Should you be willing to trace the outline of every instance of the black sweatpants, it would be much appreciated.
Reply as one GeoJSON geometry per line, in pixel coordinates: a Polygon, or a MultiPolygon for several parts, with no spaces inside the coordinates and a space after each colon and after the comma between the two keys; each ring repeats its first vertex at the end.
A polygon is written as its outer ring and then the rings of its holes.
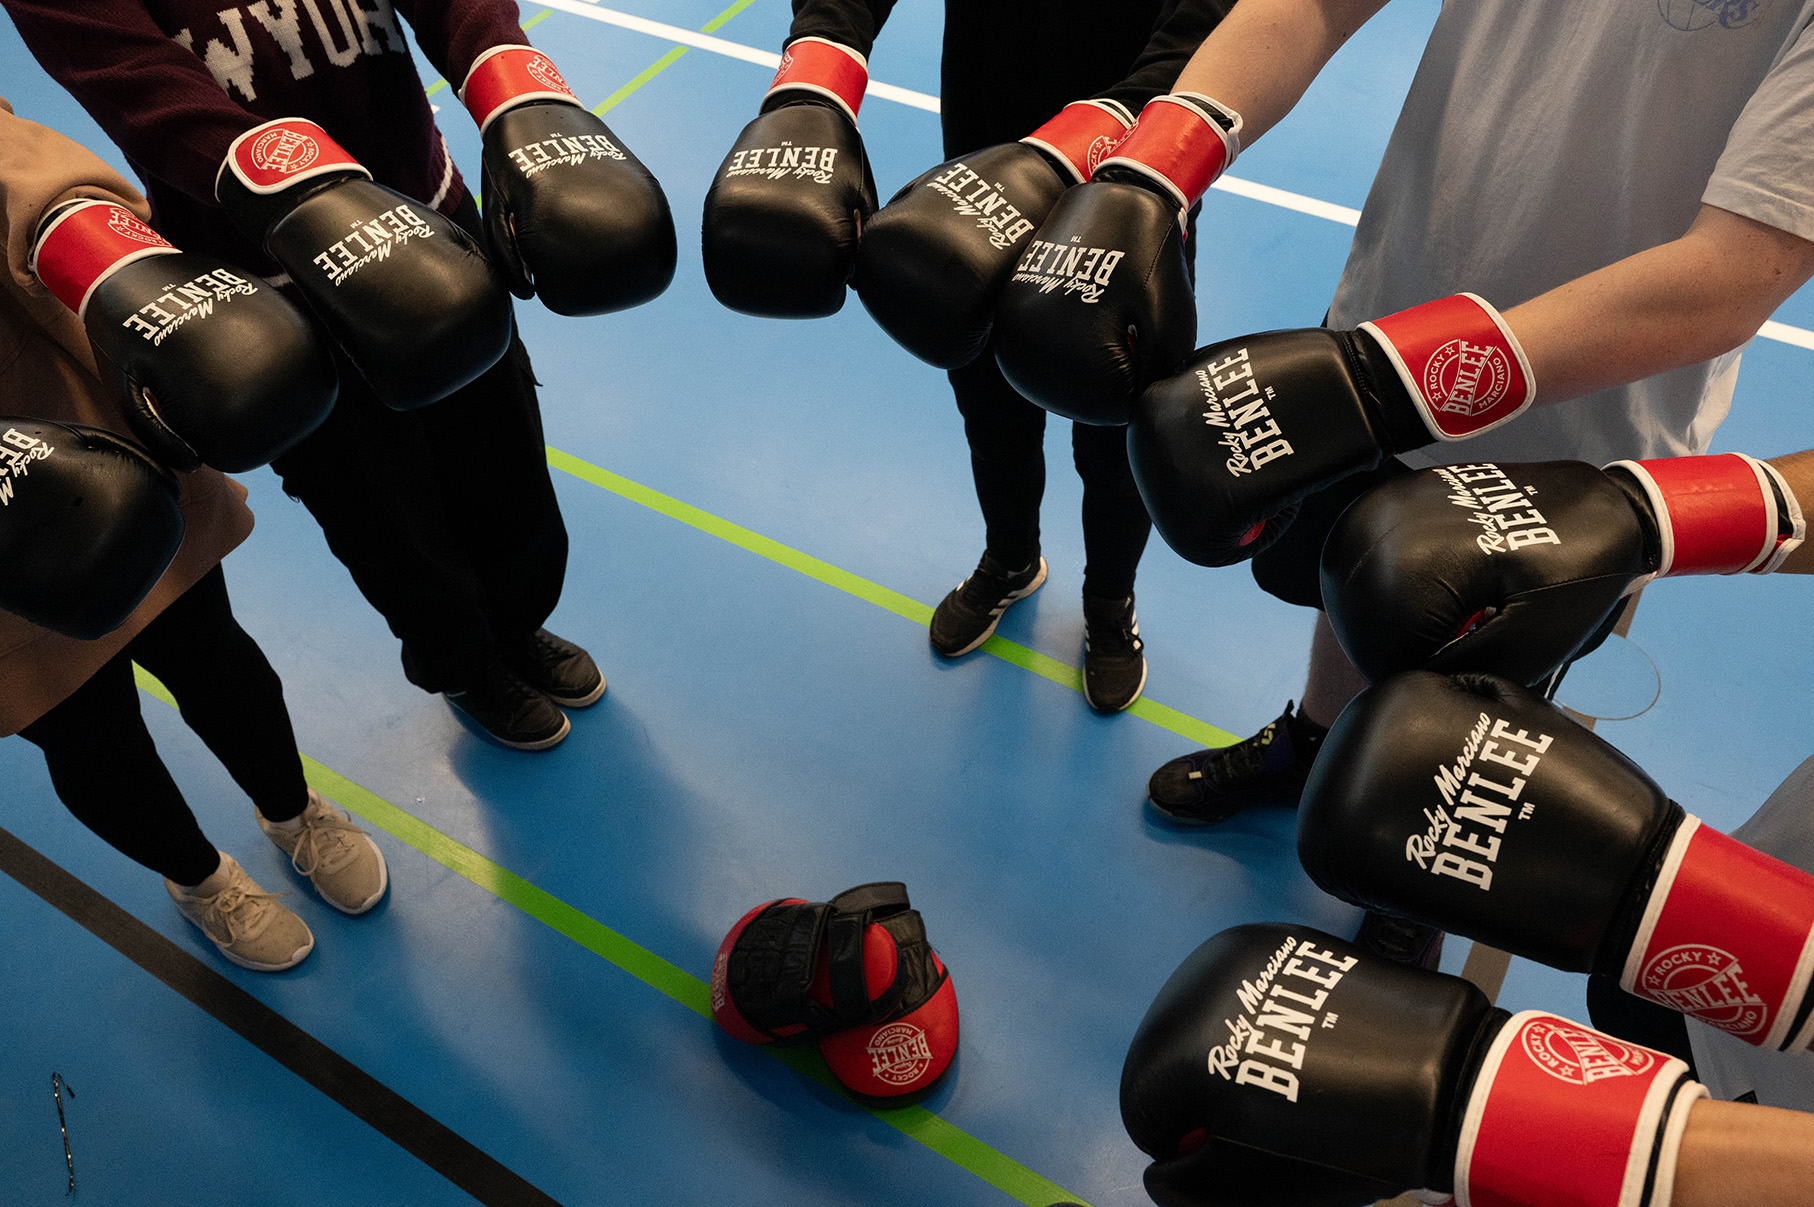
{"type": "MultiPolygon", "coordinates": [[[[402,644],[403,667],[409,680],[431,694],[470,686],[496,656],[500,645],[525,637],[542,625],[560,599],[569,543],[549,472],[535,380],[527,351],[514,331],[509,350],[499,363],[461,390],[424,408],[400,413],[383,405],[353,368],[342,363],[340,399],[326,424],[273,464],[287,493],[303,502],[322,529],[330,549],[402,644]]],[[[478,238],[479,212],[468,195],[453,218],[478,238]]]]}
{"type": "Polygon", "coordinates": [[[210,749],[269,821],[284,821],[299,815],[307,803],[307,788],[279,678],[259,647],[233,618],[223,572],[219,565],[151,622],[125,648],[63,702],[20,732],[43,751],[57,795],[75,816],[110,845],[138,863],[184,886],[200,883],[218,867],[218,857],[157,752],[141,713],[132,667],[135,661],[163,682],[179,703],[182,718],[210,749]]]}
{"type": "MultiPolygon", "coordinates": [[[[1015,0],[947,4],[941,79],[941,120],[947,157],[1023,137],[1071,101],[1084,99],[1121,81],[1145,46],[1160,8],[1158,0],[1054,5],[1015,0]]],[[[968,366],[948,373],[970,448],[974,484],[985,522],[987,550],[1010,568],[1028,564],[1040,547],[1039,513],[1045,482],[1043,442],[1046,412],[1014,390],[996,366],[992,346],[968,366]]],[[[1125,428],[1072,424],[1073,461],[1084,485],[1082,516],[1086,563],[1083,592],[1093,597],[1121,598],[1130,594],[1152,526],[1128,464],[1125,428]]],[[[1194,236],[1185,245],[1194,269],[1194,236]]]]}

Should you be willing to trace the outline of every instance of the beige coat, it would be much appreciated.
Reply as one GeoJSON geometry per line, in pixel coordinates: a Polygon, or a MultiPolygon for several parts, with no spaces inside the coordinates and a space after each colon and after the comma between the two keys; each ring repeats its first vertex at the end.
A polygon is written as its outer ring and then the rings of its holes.
{"type": "MultiPolygon", "coordinates": [[[[147,203],[129,183],[86,149],[43,126],[15,117],[9,104],[0,98],[0,215],[4,216],[7,271],[0,283],[0,414],[86,424],[131,436],[124,410],[98,372],[81,322],[27,272],[27,261],[36,224],[45,210],[67,198],[115,200],[148,219],[147,203]]],[[[100,640],[85,642],[55,634],[0,610],[0,737],[18,732],[71,694],[148,623],[247,537],[253,526],[244,488],[214,470],[179,475],[186,534],[175,560],[147,598],[119,630],[100,640]]]]}

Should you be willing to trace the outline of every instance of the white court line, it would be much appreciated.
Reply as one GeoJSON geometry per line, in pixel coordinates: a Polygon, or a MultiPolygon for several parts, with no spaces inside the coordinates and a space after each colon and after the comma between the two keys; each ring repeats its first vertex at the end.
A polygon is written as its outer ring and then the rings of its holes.
{"type": "MultiPolygon", "coordinates": [[[[779,54],[613,10],[587,0],[534,0],[536,4],[773,69],[779,67],[779,54]]],[[[1212,187],[1235,195],[1351,226],[1357,225],[1361,211],[1232,176],[1224,176],[1215,181],[1212,187]]],[[[939,112],[938,97],[873,80],[868,83],[867,94],[935,113],[939,112]]],[[[1763,337],[1814,351],[1814,331],[1766,320],[1758,334],[1763,337]]]]}

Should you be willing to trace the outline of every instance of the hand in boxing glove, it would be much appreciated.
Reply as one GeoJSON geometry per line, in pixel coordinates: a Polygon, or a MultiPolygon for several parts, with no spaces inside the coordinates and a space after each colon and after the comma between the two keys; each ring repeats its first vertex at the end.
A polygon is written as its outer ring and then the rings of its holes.
{"type": "Polygon", "coordinates": [[[955,369],[974,361],[989,341],[998,297],[1029,239],[1067,188],[1089,179],[1092,166],[1123,137],[1133,120],[1124,107],[1111,99],[1074,102],[1019,142],[991,146],[941,164],[906,185],[877,213],[864,230],[855,285],[862,302],[879,325],[909,352],[940,368],[955,369]]]}
{"type": "Polygon", "coordinates": [[[1708,1095],[1682,1061],[1537,1011],[1508,1015],[1468,981],[1399,965],[1308,927],[1253,923],[1223,931],[1193,952],[1164,985],[1130,1044],[1121,1081],[1121,1116],[1133,1142],[1155,1159],[1144,1175],[1148,1192],[1163,1207],[1354,1207],[1412,1190],[1431,1203],[1455,1200],[1477,1207],[1669,1207],[1682,1136],[1694,1103],[1708,1095]]]}
{"type": "Polygon", "coordinates": [[[405,411],[432,403],[471,381],[500,360],[509,344],[512,322],[509,298],[477,244],[463,230],[429,206],[380,185],[315,123],[293,117],[263,123],[233,141],[217,175],[215,195],[236,226],[280,263],[343,352],[386,406],[405,411]]]}
{"type": "Polygon", "coordinates": [[[95,640],[118,628],[140,604],[165,571],[181,544],[184,528],[176,477],[136,446],[102,429],[0,416],[0,609],[62,634],[84,640],[95,640]]]}
{"type": "Polygon", "coordinates": [[[490,48],[475,60],[458,94],[482,132],[484,225],[493,260],[519,298],[538,296],[552,312],[570,316],[596,315],[640,305],[666,290],[676,267],[676,236],[667,201],[656,179],[622,144],[601,120],[581,106],[552,62],[531,46],[507,45],[490,48]]]}
{"type": "Polygon", "coordinates": [[[1616,463],[1602,471],[1578,462],[1455,465],[1422,470],[1374,489],[1347,509],[1324,544],[1321,566],[1322,597],[1335,634],[1353,663],[1372,679],[1418,667],[1445,672],[1484,671],[1535,685],[1573,656],[1625,595],[1655,577],[1696,574],[1770,573],[1802,543],[1806,524],[1795,495],[1776,468],[1740,453],[1616,463]]]}
{"type": "Polygon", "coordinates": [[[1005,376],[1018,391],[1047,410],[1081,422],[1106,425],[1126,424],[1130,406],[1148,384],[1176,370],[1195,342],[1195,295],[1184,251],[1187,213],[1239,152],[1240,116],[1215,101],[1191,92],[1159,96],[1144,107],[1134,127],[1084,184],[1063,194],[1023,253],[1002,291],[996,317],[996,359],[1005,376]]]}
{"type": "Polygon", "coordinates": [[[270,463],[316,429],[332,409],[339,389],[332,357],[310,321],[267,283],[212,256],[180,252],[120,204],[90,200],[60,205],[43,216],[31,254],[30,269],[83,322],[103,374],[113,377],[136,436],[168,466],[187,471],[204,464],[228,472],[245,472],[270,463]]]}
{"type": "Polygon", "coordinates": [[[701,227],[705,259],[705,277],[714,297],[733,310],[767,318],[810,319],[838,313],[857,261],[857,242],[876,207],[876,187],[856,121],[869,80],[868,60],[850,48],[819,37],[804,37],[789,43],[756,120],[744,127],[705,196],[705,217],[701,227]]]}
{"type": "Polygon", "coordinates": [[[1625,991],[1685,1013],[1761,1047],[1802,1048],[1814,1041],[1814,877],[1700,824],[1619,752],[1523,686],[1485,675],[1446,676],[1416,670],[1379,683],[1353,700],[1324,740],[1302,796],[1297,845],[1304,868],[1321,888],[1351,903],[1427,923],[1564,970],[1615,975],[1625,991]]]}
{"type": "Polygon", "coordinates": [[[929,1088],[946,1070],[958,1047],[958,1014],[951,977],[927,941],[923,921],[900,882],[881,882],[849,889],[823,904],[793,898],[774,900],[749,911],[728,933],[718,951],[709,985],[713,1019],[731,1036],[755,1044],[798,1038],[815,1038],[832,1073],[852,1092],[871,1097],[896,1097],[929,1088]]]}
{"type": "Polygon", "coordinates": [[[1387,456],[1439,441],[1464,440],[1506,423],[1533,403],[1536,383],[1522,349],[1496,310],[1473,294],[1462,294],[1430,302],[1344,332],[1319,328],[1267,332],[1210,345],[1196,352],[1177,374],[1152,386],[1138,401],[1128,431],[1129,455],[1137,483],[1158,531],[1175,552],[1200,566],[1230,565],[1262,551],[1290,523],[1302,498],[1347,475],[1373,468],[1387,456]]]}

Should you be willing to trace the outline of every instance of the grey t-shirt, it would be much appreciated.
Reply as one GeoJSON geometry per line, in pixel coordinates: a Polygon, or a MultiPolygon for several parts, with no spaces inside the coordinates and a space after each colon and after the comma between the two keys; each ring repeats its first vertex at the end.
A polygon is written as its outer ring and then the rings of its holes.
{"type": "MultiPolygon", "coordinates": [[[[1464,289],[1504,310],[1608,264],[1683,235],[1702,201],[1814,240],[1814,0],[1445,0],[1371,190],[1331,310],[1330,325],[1344,328],[1464,289]]],[[[1435,446],[1403,457],[1416,466],[1468,460],[1619,459],[1702,453],[1729,408],[1738,360],[1737,351],[1711,361],[1524,414],[1505,427],[1460,445],[1435,446]]]]}
{"type": "MultiPolygon", "coordinates": [[[[1760,1104],[1814,1112],[1814,1052],[1781,1053],[1760,1049],[1716,1029],[1690,1022],[1688,1029],[1698,1075],[1717,1099],[1733,1099],[1752,1092],[1760,1104]]],[[[1732,835],[1752,847],[1814,874],[1814,760],[1813,756],[1798,766],[1752,817],[1734,831],[1732,835]]]]}

